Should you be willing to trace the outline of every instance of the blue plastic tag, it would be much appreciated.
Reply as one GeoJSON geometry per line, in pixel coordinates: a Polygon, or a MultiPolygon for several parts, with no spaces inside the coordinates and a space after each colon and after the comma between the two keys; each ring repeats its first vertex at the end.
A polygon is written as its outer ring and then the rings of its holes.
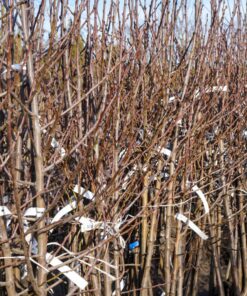
{"type": "Polygon", "coordinates": [[[136,241],[129,244],[129,250],[132,250],[139,246],[139,241],[136,241]]]}

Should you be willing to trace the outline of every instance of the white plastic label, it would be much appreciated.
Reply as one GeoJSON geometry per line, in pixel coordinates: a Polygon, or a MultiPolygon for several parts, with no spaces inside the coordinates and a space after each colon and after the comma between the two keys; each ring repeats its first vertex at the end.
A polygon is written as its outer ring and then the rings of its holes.
{"type": "Polygon", "coordinates": [[[202,202],[204,206],[205,212],[205,214],[208,214],[209,212],[209,206],[205,196],[201,190],[199,189],[197,185],[196,185],[192,187],[192,190],[198,195],[202,202]]]}
{"type": "Polygon", "coordinates": [[[45,209],[44,208],[30,207],[32,208],[28,208],[25,212],[24,214],[25,218],[26,216],[30,216],[37,217],[38,218],[42,216],[45,211],[45,209]]]}
{"type": "Polygon", "coordinates": [[[0,206],[0,216],[12,215],[12,214],[6,206],[0,206]]]}
{"type": "MultiPolygon", "coordinates": [[[[70,280],[75,284],[83,291],[88,284],[88,282],[77,273],[70,268],[70,267],[66,265],[56,268],[62,273],[70,280]]],[[[54,267],[55,267],[60,265],[64,263],[61,260],[49,253],[46,254],[46,259],[48,263],[54,267]]]]}
{"type": "Polygon", "coordinates": [[[75,209],[77,205],[76,201],[74,201],[72,202],[61,209],[54,217],[51,222],[52,223],[59,221],[63,216],[75,209]]]}
{"type": "Polygon", "coordinates": [[[89,200],[94,200],[94,194],[90,191],[88,190],[87,192],[83,187],[76,185],[75,185],[73,189],[74,192],[78,194],[82,194],[84,198],[85,198],[89,200]]]}
{"type": "Polygon", "coordinates": [[[177,213],[175,216],[175,218],[185,223],[186,224],[196,233],[204,240],[207,240],[208,238],[208,237],[205,233],[201,231],[199,227],[195,225],[192,221],[183,215],[184,214],[177,213]]]}

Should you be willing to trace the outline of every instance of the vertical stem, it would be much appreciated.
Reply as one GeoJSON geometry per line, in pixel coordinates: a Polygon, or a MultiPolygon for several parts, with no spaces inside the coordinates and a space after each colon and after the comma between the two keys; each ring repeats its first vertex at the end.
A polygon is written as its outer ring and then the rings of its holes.
{"type": "Polygon", "coordinates": [[[4,264],[6,265],[5,269],[6,279],[7,287],[6,285],[7,292],[9,296],[15,296],[16,294],[14,280],[14,271],[12,265],[12,259],[8,257],[10,257],[12,256],[9,243],[5,225],[4,220],[4,218],[0,217],[0,237],[1,241],[5,241],[6,242],[1,244],[1,248],[3,253],[3,256],[7,258],[4,259],[4,264]]]}
{"type": "MultiPolygon", "coordinates": [[[[8,109],[8,141],[9,151],[11,151],[12,141],[12,111],[11,88],[12,84],[11,73],[12,56],[13,42],[13,26],[12,22],[13,10],[13,1],[11,0],[9,1],[8,28],[8,40],[7,44],[8,48],[7,61],[7,98],[9,111],[8,109]]],[[[5,269],[6,281],[7,285],[6,287],[8,295],[12,296],[16,295],[14,279],[14,271],[12,265],[13,263],[11,258],[4,258],[4,262],[7,266],[5,269]]],[[[2,249],[4,257],[11,257],[11,251],[6,228],[4,218],[0,217],[0,240],[5,241],[2,245],[2,249]]],[[[11,168],[13,171],[13,161],[11,161],[11,168]]],[[[13,160],[13,155],[10,155],[11,160],[13,160]]]]}
{"type": "Polygon", "coordinates": [[[242,261],[243,275],[243,295],[247,295],[247,249],[246,236],[245,217],[243,209],[244,203],[244,199],[242,191],[240,191],[239,194],[239,203],[240,219],[239,224],[240,222],[240,234],[241,252],[242,261]]]}
{"type": "Polygon", "coordinates": [[[145,175],[143,183],[144,190],[142,196],[142,202],[143,214],[141,228],[141,264],[142,268],[144,268],[146,253],[147,244],[148,228],[148,219],[147,214],[148,214],[147,210],[148,200],[148,189],[149,179],[150,173],[149,173],[145,175]]]}
{"type": "Polygon", "coordinates": [[[148,245],[144,271],[141,287],[141,296],[149,296],[152,289],[152,285],[150,285],[150,278],[151,262],[153,254],[154,249],[154,245],[156,238],[157,233],[158,217],[158,207],[155,207],[153,212],[152,214],[150,230],[149,235],[148,245]]]}
{"type": "MultiPolygon", "coordinates": [[[[198,242],[197,252],[196,257],[196,264],[193,278],[192,295],[193,296],[199,295],[198,294],[198,285],[200,269],[201,260],[203,256],[203,241],[201,238],[198,242]]],[[[203,225],[205,225],[206,220],[206,216],[203,220],[202,226],[203,225]]]]}
{"type": "MultiPolygon", "coordinates": [[[[212,247],[213,259],[214,266],[216,273],[217,283],[218,281],[219,294],[220,296],[224,296],[225,295],[222,278],[222,274],[220,264],[219,256],[217,250],[217,245],[214,243],[212,243],[212,247]]],[[[209,214],[208,218],[210,226],[210,233],[211,239],[215,239],[216,238],[216,234],[214,228],[215,221],[212,214],[212,220],[209,214]]]]}
{"type": "Polygon", "coordinates": [[[221,163],[222,175],[221,180],[222,180],[224,199],[223,197],[227,221],[229,230],[230,238],[230,252],[231,264],[232,278],[234,286],[236,296],[240,295],[239,287],[238,284],[239,284],[237,270],[236,250],[234,248],[235,244],[234,233],[234,228],[231,217],[232,213],[231,209],[229,196],[227,191],[226,182],[224,174],[224,143],[222,139],[220,139],[219,144],[221,159],[221,163]]]}
{"type": "Polygon", "coordinates": [[[173,149],[170,162],[170,169],[169,173],[171,180],[169,183],[168,188],[168,196],[166,218],[166,231],[165,236],[166,240],[165,257],[165,281],[166,285],[165,290],[167,295],[169,295],[171,287],[171,273],[170,269],[171,247],[171,235],[172,221],[173,219],[172,214],[173,192],[174,186],[174,182],[173,175],[175,170],[175,166],[177,143],[177,139],[178,127],[176,126],[175,138],[174,140],[173,149]]]}
{"type": "Polygon", "coordinates": [[[177,279],[179,267],[179,256],[181,256],[180,252],[180,245],[181,235],[180,231],[181,227],[181,223],[179,221],[177,224],[176,238],[174,255],[173,272],[172,277],[171,290],[170,295],[176,295],[177,285],[177,279]]]}
{"type": "MultiPolygon", "coordinates": [[[[213,290],[214,288],[214,275],[213,271],[215,268],[215,272],[218,285],[219,293],[220,296],[224,296],[225,294],[222,277],[222,272],[220,263],[220,259],[218,251],[218,247],[216,243],[213,241],[212,246],[212,254],[213,258],[211,258],[211,268],[212,274],[210,274],[209,291],[213,290]]],[[[212,213],[208,215],[208,221],[210,226],[209,230],[211,239],[212,240],[217,240],[217,238],[215,228],[216,222],[214,217],[214,213],[212,213]]],[[[212,149],[210,148],[209,147],[209,152],[211,157],[212,157],[213,162],[215,162],[215,154],[212,153],[212,149]]],[[[209,191],[212,191],[213,187],[213,182],[210,182],[209,187],[209,191]]],[[[208,175],[211,175],[212,171],[211,167],[208,175]]],[[[210,201],[208,201],[209,206],[210,208],[210,201]]]]}
{"type": "MultiPolygon", "coordinates": [[[[112,291],[111,286],[111,281],[109,281],[109,277],[105,275],[104,276],[104,295],[106,296],[111,295],[112,291]]],[[[109,262],[110,262],[109,250],[109,246],[107,243],[105,246],[105,252],[104,261],[109,262]]],[[[104,264],[104,271],[109,274],[110,274],[110,267],[108,265],[104,264]]]]}
{"type": "Polygon", "coordinates": [[[184,238],[182,235],[179,242],[178,251],[179,260],[178,273],[178,279],[177,292],[177,296],[183,296],[183,289],[184,271],[184,264],[183,255],[185,247],[184,244],[184,238]]]}
{"type": "MultiPolygon", "coordinates": [[[[41,133],[41,129],[39,121],[39,112],[38,97],[36,93],[32,98],[31,109],[32,113],[34,114],[32,118],[33,140],[34,157],[35,173],[35,187],[37,196],[36,201],[37,207],[41,208],[45,208],[45,203],[42,195],[44,188],[43,156],[42,155],[41,133]]],[[[25,45],[27,54],[27,61],[28,77],[31,87],[34,87],[34,67],[33,62],[32,49],[29,38],[29,20],[27,15],[27,11],[31,8],[24,2],[21,6],[21,12],[25,45]]],[[[38,263],[44,267],[46,267],[46,261],[45,257],[46,253],[47,238],[47,234],[44,232],[38,235],[38,263]]],[[[45,284],[46,286],[46,272],[43,268],[39,268],[38,275],[38,284],[41,288],[40,291],[42,295],[46,295],[45,284]]],[[[38,230],[41,230],[45,225],[45,221],[43,220],[38,223],[38,230]]]]}
{"type": "MultiPolygon", "coordinates": [[[[152,295],[152,284],[151,277],[150,273],[151,269],[152,258],[154,250],[154,245],[156,240],[158,224],[159,211],[160,195],[161,182],[160,181],[160,177],[158,174],[155,194],[153,198],[154,200],[154,208],[151,219],[151,223],[150,227],[148,243],[147,248],[147,253],[146,257],[144,271],[141,286],[141,291],[140,295],[145,296],[152,295]]],[[[160,175],[162,162],[160,160],[158,163],[158,167],[157,174],[159,173],[160,175]]]]}

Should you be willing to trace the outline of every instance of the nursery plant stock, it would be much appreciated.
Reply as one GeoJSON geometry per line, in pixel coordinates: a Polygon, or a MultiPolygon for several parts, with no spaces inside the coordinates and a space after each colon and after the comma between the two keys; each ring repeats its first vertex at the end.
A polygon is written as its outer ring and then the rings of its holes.
{"type": "Polygon", "coordinates": [[[0,295],[79,295],[84,294],[97,296],[122,295],[146,296],[159,295],[247,295],[246,200],[247,188],[246,177],[247,152],[246,129],[247,108],[246,91],[246,9],[241,1],[231,1],[227,4],[221,1],[141,1],[21,1],[9,0],[0,2],[0,245],[0,295]]]}

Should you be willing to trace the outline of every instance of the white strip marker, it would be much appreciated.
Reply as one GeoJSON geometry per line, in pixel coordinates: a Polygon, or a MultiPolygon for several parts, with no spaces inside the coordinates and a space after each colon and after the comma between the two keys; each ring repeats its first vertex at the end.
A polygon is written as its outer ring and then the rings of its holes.
{"type": "Polygon", "coordinates": [[[52,138],[51,145],[54,149],[58,149],[59,152],[61,157],[65,157],[66,153],[65,149],[62,147],[60,145],[55,138],[52,138]]]}
{"type": "MultiPolygon", "coordinates": [[[[43,208],[31,207],[27,209],[24,214],[24,217],[28,217],[27,216],[39,218],[42,216],[45,211],[45,209],[43,208]]],[[[29,227],[29,223],[27,219],[23,218],[24,225],[24,229],[25,233],[28,231],[29,227]]],[[[30,244],[32,239],[32,234],[30,233],[26,235],[25,234],[25,239],[28,244],[30,244]]]]}
{"type": "Polygon", "coordinates": [[[72,202],[61,209],[54,217],[51,222],[52,223],[59,221],[62,217],[76,208],[77,204],[77,203],[78,202],[74,201],[72,202]]]}
{"type": "Polygon", "coordinates": [[[12,215],[12,214],[6,206],[0,206],[0,216],[12,215]]]}
{"type": "Polygon", "coordinates": [[[173,102],[176,98],[176,96],[171,96],[173,97],[169,97],[168,100],[169,103],[173,102]]]}
{"type": "Polygon", "coordinates": [[[24,217],[29,216],[37,217],[38,218],[42,216],[45,211],[45,209],[43,208],[31,207],[27,209],[24,214],[24,217]]]}
{"type": "Polygon", "coordinates": [[[81,230],[82,234],[84,232],[93,230],[98,229],[107,230],[105,231],[111,235],[115,235],[118,234],[119,242],[120,246],[124,249],[126,245],[126,243],[124,239],[120,234],[119,236],[119,229],[120,227],[125,221],[114,224],[116,225],[112,225],[112,223],[108,222],[102,222],[96,221],[90,218],[84,217],[76,218],[76,219],[81,225],[81,230]]]}
{"type": "Polygon", "coordinates": [[[169,157],[171,156],[172,151],[166,148],[162,148],[160,151],[160,153],[165,155],[169,157]]]}
{"type": "Polygon", "coordinates": [[[208,214],[209,212],[209,206],[204,194],[203,193],[198,187],[197,185],[194,185],[192,188],[193,191],[196,192],[197,196],[198,195],[202,202],[204,206],[205,212],[205,214],[208,214]]]}
{"type": "Polygon", "coordinates": [[[77,218],[75,219],[78,220],[81,225],[81,230],[82,234],[83,232],[90,231],[96,229],[104,229],[105,226],[103,222],[99,222],[94,220],[90,218],[85,217],[81,216],[83,217],[77,218]]]}
{"type": "MultiPolygon", "coordinates": [[[[11,66],[11,70],[13,71],[20,72],[18,73],[24,72],[26,71],[26,67],[23,62],[20,64],[12,64],[11,66]]],[[[3,75],[7,73],[7,69],[6,69],[0,74],[3,75]]]]}
{"type": "MultiPolygon", "coordinates": [[[[226,85],[224,86],[217,86],[209,87],[204,90],[205,93],[222,92],[227,92],[228,90],[228,86],[226,85]]],[[[195,98],[199,97],[201,94],[200,90],[198,88],[196,91],[195,89],[194,98],[195,98]]],[[[203,93],[203,90],[202,91],[203,93]]]]}
{"type": "Polygon", "coordinates": [[[94,193],[88,190],[87,192],[83,187],[76,185],[75,185],[73,189],[74,192],[78,194],[82,194],[84,198],[88,199],[89,200],[94,200],[94,193]]]}
{"type": "Polygon", "coordinates": [[[203,240],[207,240],[208,238],[208,237],[205,233],[201,231],[199,227],[195,225],[192,221],[183,215],[184,214],[177,213],[175,216],[176,219],[181,221],[188,225],[192,230],[200,236],[203,240]]]}
{"type": "MultiPolygon", "coordinates": [[[[70,268],[70,267],[66,265],[56,268],[62,273],[70,280],[75,284],[83,291],[88,284],[88,282],[77,273],[70,268]]],[[[49,253],[46,254],[46,259],[48,263],[54,267],[55,267],[60,265],[64,263],[61,260],[49,253]]]]}
{"type": "MultiPolygon", "coordinates": [[[[124,279],[123,278],[120,282],[120,291],[122,291],[124,289],[125,283],[124,279]]],[[[116,295],[116,291],[113,291],[112,296],[115,296],[116,295]]]]}

